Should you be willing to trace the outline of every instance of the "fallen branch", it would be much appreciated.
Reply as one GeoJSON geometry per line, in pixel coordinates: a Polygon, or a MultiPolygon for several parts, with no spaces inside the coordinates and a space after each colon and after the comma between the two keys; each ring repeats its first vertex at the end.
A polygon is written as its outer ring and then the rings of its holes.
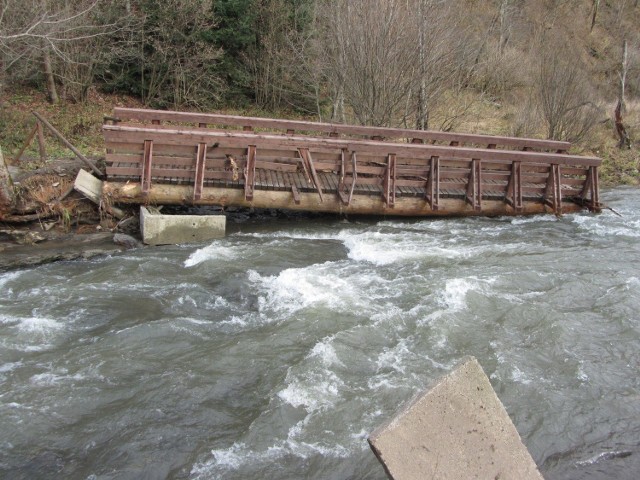
{"type": "Polygon", "coordinates": [[[33,115],[44,125],[66,146],[81,160],[95,172],[98,176],[102,177],[103,173],[99,170],[95,164],[88,159],[82,154],[54,127],[43,117],[37,112],[33,111],[33,115]]]}

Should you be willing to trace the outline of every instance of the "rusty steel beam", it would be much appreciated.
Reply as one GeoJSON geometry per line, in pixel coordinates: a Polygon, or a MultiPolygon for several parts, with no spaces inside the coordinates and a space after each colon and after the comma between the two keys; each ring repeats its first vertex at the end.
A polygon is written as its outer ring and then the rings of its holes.
{"type": "Polygon", "coordinates": [[[556,164],[552,164],[550,168],[545,191],[544,202],[551,207],[556,215],[562,215],[562,191],[561,178],[560,165],[556,164]]]}
{"type": "Polygon", "coordinates": [[[505,147],[547,150],[550,151],[567,150],[571,147],[569,142],[515,137],[511,137],[422,130],[337,124],[303,121],[198,113],[180,112],[144,109],[135,109],[116,107],[113,115],[121,120],[152,121],[158,122],[163,121],[227,126],[267,129],[284,131],[291,130],[317,132],[326,134],[330,136],[349,135],[368,137],[382,137],[390,139],[417,139],[424,141],[456,142],[456,145],[463,144],[494,145],[505,147]]]}
{"type": "Polygon", "coordinates": [[[474,210],[481,211],[482,193],[481,161],[478,159],[472,159],[470,172],[467,185],[466,196],[466,201],[472,206],[474,210]]]}
{"type": "Polygon", "coordinates": [[[516,212],[522,211],[523,205],[522,185],[521,162],[513,162],[511,172],[508,183],[507,190],[505,197],[505,201],[514,208],[516,212]]]}
{"type": "Polygon", "coordinates": [[[201,142],[227,148],[245,148],[249,143],[268,149],[278,148],[295,150],[299,147],[314,149],[333,148],[338,149],[345,148],[350,151],[357,150],[359,154],[370,154],[386,156],[387,152],[394,151],[397,155],[426,160],[432,156],[438,156],[446,158],[473,159],[495,162],[509,162],[517,160],[527,163],[537,163],[542,164],[559,163],[569,166],[598,166],[602,163],[600,158],[541,152],[474,148],[387,142],[378,142],[362,140],[320,138],[300,136],[287,136],[258,133],[260,134],[241,132],[234,133],[170,128],[146,128],[121,125],[104,125],[103,130],[107,143],[116,142],[134,142],[139,140],[140,136],[169,145],[177,145],[196,144],[201,142]]]}
{"type": "Polygon", "coordinates": [[[311,178],[311,182],[315,186],[320,198],[320,201],[323,201],[323,194],[320,182],[310,153],[308,148],[298,148],[299,153],[306,171],[310,174],[311,178]]]}
{"type": "Polygon", "coordinates": [[[396,154],[389,154],[387,160],[387,166],[385,170],[385,176],[383,186],[383,197],[387,206],[392,207],[394,206],[396,197],[396,154]]]}
{"type": "Polygon", "coordinates": [[[439,208],[440,186],[440,158],[435,156],[430,158],[429,166],[430,170],[425,192],[425,196],[432,210],[437,211],[439,208]]]}

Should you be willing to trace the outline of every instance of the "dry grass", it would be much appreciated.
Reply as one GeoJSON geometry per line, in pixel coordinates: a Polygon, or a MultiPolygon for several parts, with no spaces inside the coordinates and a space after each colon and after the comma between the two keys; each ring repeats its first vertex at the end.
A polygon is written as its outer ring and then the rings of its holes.
{"type": "Polygon", "coordinates": [[[78,198],[63,198],[69,191],[72,188],[73,180],[60,177],[56,175],[34,175],[24,180],[20,185],[20,195],[23,202],[27,204],[34,204],[38,213],[47,218],[55,218],[65,230],[69,230],[73,219],[78,217],[84,210],[82,200],[78,198]]]}

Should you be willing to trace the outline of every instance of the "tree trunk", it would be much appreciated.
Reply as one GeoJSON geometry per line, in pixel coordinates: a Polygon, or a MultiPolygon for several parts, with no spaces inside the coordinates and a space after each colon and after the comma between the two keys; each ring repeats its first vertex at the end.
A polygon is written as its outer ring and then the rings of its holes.
{"type": "Polygon", "coordinates": [[[628,133],[624,125],[622,116],[626,109],[625,102],[625,95],[626,79],[628,68],[628,52],[626,38],[623,42],[623,46],[620,75],[620,88],[618,102],[614,114],[615,127],[619,140],[618,147],[622,149],[631,149],[631,141],[628,133]]]}
{"type": "Polygon", "coordinates": [[[47,92],[49,99],[50,103],[54,104],[58,103],[59,99],[53,73],[52,63],[49,49],[46,46],[43,52],[43,64],[46,86],[47,92]]]}
{"type": "Polygon", "coordinates": [[[13,187],[9,173],[3,157],[2,151],[0,146],[0,219],[3,219],[7,215],[11,213],[14,204],[13,187]]]}
{"type": "Polygon", "coordinates": [[[597,18],[599,8],[600,4],[600,0],[593,0],[593,10],[591,24],[590,30],[592,31],[595,25],[597,18]]]}
{"type": "Polygon", "coordinates": [[[419,36],[418,40],[419,44],[419,56],[420,78],[418,96],[418,107],[416,123],[416,128],[419,130],[426,130],[428,123],[428,118],[426,92],[426,76],[425,53],[425,16],[424,12],[425,8],[425,0],[420,0],[418,3],[418,28],[419,36]]]}

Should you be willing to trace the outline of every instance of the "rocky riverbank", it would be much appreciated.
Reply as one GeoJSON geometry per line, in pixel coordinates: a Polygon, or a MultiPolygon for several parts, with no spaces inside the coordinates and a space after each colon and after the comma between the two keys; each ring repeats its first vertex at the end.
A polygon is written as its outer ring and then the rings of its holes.
{"type": "Polygon", "coordinates": [[[62,235],[48,236],[30,234],[20,235],[26,243],[18,243],[15,232],[12,236],[4,230],[0,232],[0,271],[4,271],[29,267],[62,260],[86,259],[100,255],[108,255],[118,253],[123,250],[140,245],[133,237],[110,233],[78,234],[71,233],[62,235]],[[27,243],[34,240],[34,236],[38,241],[34,243],[27,243]]]}

